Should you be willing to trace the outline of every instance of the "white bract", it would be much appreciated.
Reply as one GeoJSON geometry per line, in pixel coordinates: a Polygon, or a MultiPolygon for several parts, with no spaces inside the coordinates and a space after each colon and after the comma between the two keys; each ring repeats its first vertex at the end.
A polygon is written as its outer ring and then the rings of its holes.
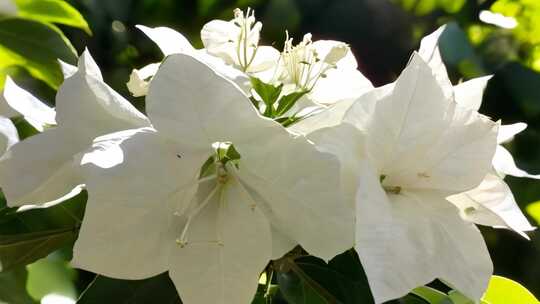
{"type": "Polygon", "coordinates": [[[148,120],[125,100],[103,82],[99,69],[86,50],[79,60],[78,70],[64,81],[58,92],[56,100],[56,117],[53,110],[45,106],[29,93],[18,87],[8,79],[4,94],[10,105],[19,110],[30,121],[40,121],[47,125],[52,125],[55,120],[58,126],[46,130],[42,133],[28,138],[12,146],[0,160],[0,185],[10,206],[19,206],[27,204],[42,204],[54,201],[60,201],[80,192],[82,182],[79,175],[78,163],[74,162],[75,156],[88,148],[95,137],[111,132],[128,128],[149,126],[148,120]]]}
{"type": "Polygon", "coordinates": [[[11,120],[8,118],[0,116],[0,156],[4,154],[7,150],[9,148],[13,145],[19,141],[19,138],[17,130],[11,120]]]}
{"type": "Polygon", "coordinates": [[[7,77],[3,94],[3,98],[5,102],[10,108],[17,113],[11,117],[21,116],[39,132],[43,132],[46,128],[51,127],[56,125],[56,121],[55,118],[56,114],[55,110],[44,103],[25,90],[19,87],[8,77],[7,77]]]}
{"type": "MultiPolygon", "coordinates": [[[[510,189],[503,180],[505,174],[520,177],[540,178],[540,175],[531,175],[517,167],[510,153],[501,145],[509,141],[517,134],[526,129],[526,124],[522,123],[515,124],[500,126],[497,138],[498,145],[492,161],[494,172],[488,175],[479,187],[465,193],[449,197],[449,200],[459,207],[464,218],[478,224],[511,229],[528,239],[528,237],[524,232],[534,230],[515,201],[510,189]]],[[[453,96],[460,106],[476,111],[480,109],[484,90],[491,76],[476,78],[453,86],[446,71],[439,48],[439,41],[446,28],[442,26],[435,32],[423,38],[419,52],[423,59],[427,61],[433,70],[438,81],[447,96],[453,96]]]]}
{"type": "Polygon", "coordinates": [[[337,154],[342,162],[342,178],[349,197],[356,195],[356,248],[377,304],[403,296],[415,288],[439,278],[474,300],[479,300],[486,287],[492,272],[492,265],[484,240],[476,227],[460,217],[458,209],[445,199],[448,195],[459,193],[476,187],[490,170],[492,158],[496,148],[497,124],[474,111],[459,107],[452,98],[447,97],[426,63],[415,53],[410,62],[393,86],[375,89],[379,94],[372,93],[358,99],[344,115],[342,124],[321,129],[311,134],[310,138],[324,150],[337,154]]]}
{"type": "Polygon", "coordinates": [[[353,245],[353,221],[348,208],[342,202],[339,183],[339,164],[333,155],[320,152],[303,137],[293,135],[274,121],[261,117],[245,94],[238,86],[197,58],[182,53],[167,57],[152,80],[146,100],[147,113],[154,127],[128,130],[104,136],[95,140],[92,150],[82,157],[83,170],[89,195],[84,221],[75,247],[73,265],[107,276],[124,279],[142,279],[167,271],[175,284],[184,303],[250,303],[257,288],[258,277],[270,260],[281,256],[298,244],[314,255],[329,259],[353,245]],[[222,150],[232,144],[241,156],[233,161],[217,161],[222,150]],[[213,156],[211,167],[202,165],[213,156]]]}

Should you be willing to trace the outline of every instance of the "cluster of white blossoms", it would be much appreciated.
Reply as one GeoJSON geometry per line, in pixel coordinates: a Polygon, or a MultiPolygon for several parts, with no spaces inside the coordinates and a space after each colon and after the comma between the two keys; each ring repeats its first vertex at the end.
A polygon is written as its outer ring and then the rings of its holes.
{"type": "Polygon", "coordinates": [[[425,38],[396,82],[376,88],[358,71],[356,61],[348,45],[337,41],[313,41],[309,33],[296,45],[287,37],[283,51],[259,44],[262,23],[256,21],[253,12],[236,10],[232,21],[213,20],[200,31],[205,48],[196,50],[183,35],[168,28],[137,27],[159,46],[166,58],[132,73],[128,86],[134,96],[145,96],[145,115],[104,83],[99,69],[87,50],[82,54],[77,67],[62,64],[65,80],[57,93],[56,110],[48,107],[8,79],[4,92],[6,116],[21,115],[42,133],[18,142],[16,132],[9,119],[1,119],[2,151],[6,151],[0,161],[0,185],[10,206],[57,204],[86,188],[89,196],[72,263],[76,267],[118,279],[141,279],[168,272],[185,304],[250,303],[256,291],[259,275],[270,261],[278,259],[298,245],[311,254],[327,260],[354,246],[365,270],[376,304],[399,297],[438,278],[475,301],[485,292],[493,267],[483,239],[475,224],[507,228],[527,237],[525,232],[535,229],[525,219],[503,179],[505,174],[537,178],[517,168],[509,152],[500,146],[526,127],[523,123],[505,126],[477,113],[489,76],[452,86],[437,47],[443,28],[425,38]]]}

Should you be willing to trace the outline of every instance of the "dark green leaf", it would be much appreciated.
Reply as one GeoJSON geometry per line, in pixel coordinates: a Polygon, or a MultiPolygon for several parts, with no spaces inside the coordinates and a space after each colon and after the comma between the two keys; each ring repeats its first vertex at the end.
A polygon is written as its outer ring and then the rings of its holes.
{"type": "Polygon", "coordinates": [[[278,271],[278,281],[281,292],[288,301],[292,303],[324,303],[365,304],[374,303],[364,274],[357,256],[353,251],[349,251],[336,257],[328,265],[322,260],[311,256],[303,257],[293,260],[289,257],[279,261],[287,261],[279,269],[285,269],[288,271],[278,271]]]}
{"type": "Polygon", "coordinates": [[[72,243],[76,238],[85,207],[86,193],[83,194],[55,206],[47,208],[40,208],[29,210],[22,212],[18,212],[13,208],[4,208],[0,213],[0,267],[3,271],[19,265],[25,265],[31,263],[40,258],[44,257],[57,250],[72,243]]]}
{"type": "Polygon", "coordinates": [[[44,231],[29,233],[23,233],[11,235],[0,235],[0,267],[1,271],[9,270],[19,266],[24,266],[46,256],[52,252],[75,240],[79,229],[75,228],[44,231]]]}
{"type": "Polygon", "coordinates": [[[121,280],[113,279],[98,275],[83,293],[77,302],[79,304],[94,304],[98,303],[103,304],[128,304],[163,303],[171,304],[182,303],[174,286],[167,273],[164,273],[155,277],[143,280],[121,280]]]}
{"type": "Polygon", "coordinates": [[[279,100],[278,107],[276,111],[275,117],[279,117],[283,115],[293,107],[300,98],[304,96],[307,92],[295,92],[284,96],[279,100]]]}
{"type": "Polygon", "coordinates": [[[426,301],[416,296],[410,294],[408,295],[407,295],[401,299],[400,299],[398,303],[403,304],[431,304],[430,302],[426,302],[426,301]]]}
{"type": "Polygon", "coordinates": [[[0,303],[13,304],[37,304],[29,295],[26,289],[26,285],[28,274],[26,268],[19,268],[9,272],[0,273],[0,303]]]}
{"type": "Polygon", "coordinates": [[[72,6],[68,3],[62,0],[15,0],[18,7],[18,13],[21,17],[35,20],[48,23],[54,23],[66,25],[82,29],[90,35],[91,31],[83,16],[72,6]]]}
{"type": "Polygon", "coordinates": [[[77,59],[77,55],[75,50],[67,38],[56,27],[35,21],[27,20],[19,18],[9,18],[0,20],[0,68],[2,70],[11,65],[16,65],[24,67],[32,76],[45,82],[53,88],[57,88],[63,80],[63,76],[58,63],[56,59],[60,59],[68,63],[75,63],[77,59]]]}
{"type": "Polygon", "coordinates": [[[266,106],[264,115],[268,117],[272,117],[273,111],[273,106],[278,99],[281,93],[283,86],[283,84],[276,86],[262,82],[259,78],[251,77],[251,83],[253,88],[262,99],[266,106]]]}

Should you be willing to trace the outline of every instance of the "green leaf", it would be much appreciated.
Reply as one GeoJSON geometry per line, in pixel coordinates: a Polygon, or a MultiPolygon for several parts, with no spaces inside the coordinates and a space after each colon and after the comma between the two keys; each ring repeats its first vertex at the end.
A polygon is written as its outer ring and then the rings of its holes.
{"type": "Polygon", "coordinates": [[[174,286],[167,273],[165,273],[155,277],[143,280],[121,280],[113,279],[98,275],[83,293],[76,304],[93,304],[97,303],[104,304],[134,304],[155,303],[182,304],[174,286]]]}
{"type": "Polygon", "coordinates": [[[448,297],[451,299],[451,303],[454,304],[474,304],[474,301],[468,298],[457,290],[453,290],[448,293],[448,297]]]}
{"type": "Polygon", "coordinates": [[[487,291],[482,300],[492,304],[507,304],[511,303],[528,304],[538,304],[539,302],[532,293],[528,291],[525,287],[518,283],[510,279],[499,276],[492,276],[492,277],[489,283],[487,291]]]}
{"type": "Polygon", "coordinates": [[[86,198],[86,192],[58,205],[47,208],[40,208],[29,210],[22,212],[16,212],[15,208],[4,208],[0,210],[0,269],[4,271],[19,265],[25,265],[33,262],[40,258],[44,257],[57,250],[71,244],[75,239],[84,213],[86,198]]]}
{"type": "Polygon", "coordinates": [[[54,23],[66,25],[82,29],[83,30],[90,35],[92,34],[88,24],[82,15],[75,8],[65,1],[59,0],[15,0],[18,7],[18,13],[21,17],[35,20],[47,23],[54,23]]]}
{"type": "MultiPolygon", "coordinates": [[[[11,65],[17,65],[25,68],[32,76],[45,82],[53,88],[57,88],[63,80],[63,76],[58,63],[57,59],[74,64],[77,59],[77,53],[69,41],[60,30],[53,26],[34,21],[17,18],[0,19],[0,70],[5,70],[5,68],[11,65]]],[[[5,74],[5,71],[0,71],[1,74],[5,74]]],[[[2,75],[2,80],[6,75],[2,75]]]]}
{"type": "Polygon", "coordinates": [[[273,117],[279,117],[283,115],[293,107],[300,98],[304,96],[307,92],[303,91],[301,92],[296,92],[283,96],[279,101],[275,116],[273,117]]]}
{"type": "Polygon", "coordinates": [[[526,208],[526,212],[540,225],[540,201],[529,204],[526,208]]]}
{"type": "Polygon", "coordinates": [[[50,253],[75,240],[79,229],[71,228],[66,229],[61,229],[44,231],[29,233],[23,233],[11,235],[0,235],[0,267],[1,271],[9,270],[19,266],[27,265],[50,254],[50,253]]]}
{"type": "Polygon", "coordinates": [[[10,272],[0,273],[0,303],[4,304],[36,304],[37,302],[32,299],[28,293],[26,289],[26,285],[28,274],[26,268],[19,268],[10,272]]]}
{"type": "Polygon", "coordinates": [[[440,304],[444,303],[444,301],[449,299],[448,295],[433,288],[425,286],[424,286],[414,289],[411,293],[423,299],[429,303],[432,304],[440,304]]]}
{"type": "MultiPolygon", "coordinates": [[[[410,294],[407,295],[401,299],[399,301],[400,304],[433,304],[425,300],[417,296],[410,294]]],[[[453,303],[448,303],[451,304],[453,303]]],[[[439,304],[438,302],[437,304],[439,304]]]]}
{"type": "Polygon", "coordinates": [[[28,276],[27,289],[30,295],[35,299],[42,300],[45,296],[53,294],[60,297],[64,297],[67,299],[76,300],[78,295],[76,288],[73,281],[76,276],[76,272],[73,268],[69,267],[68,262],[58,257],[58,255],[52,255],[44,259],[42,259],[32,264],[27,266],[28,272],[28,276]]]}
{"type": "Polygon", "coordinates": [[[289,257],[280,260],[277,275],[280,291],[290,303],[327,303],[358,304],[366,304],[373,303],[373,299],[370,292],[366,277],[356,254],[352,249],[336,257],[327,264],[323,260],[309,256],[293,259],[289,257]]]}
{"type": "Polygon", "coordinates": [[[282,91],[283,85],[275,86],[265,83],[259,79],[251,76],[251,83],[253,88],[262,99],[266,106],[264,115],[268,117],[273,117],[273,111],[274,107],[273,106],[278,99],[282,91]]]}

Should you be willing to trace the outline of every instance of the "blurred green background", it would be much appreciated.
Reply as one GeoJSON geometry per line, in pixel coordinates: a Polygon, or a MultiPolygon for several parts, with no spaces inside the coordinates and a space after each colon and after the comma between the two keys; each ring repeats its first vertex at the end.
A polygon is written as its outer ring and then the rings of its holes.
{"type": "MultiPolygon", "coordinates": [[[[413,50],[417,49],[421,38],[445,23],[453,23],[441,43],[443,55],[454,83],[483,75],[494,74],[485,94],[481,112],[506,124],[522,121],[528,123],[529,128],[508,145],[519,167],[534,173],[540,173],[540,1],[536,0],[349,0],[224,0],[75,0],[68,1],[84,15],[93,33],[92,37],[81,30],[61,26],[79,53],[87,46],[101,68],[106,82],[137,106],[142,107],[142,99],[131,98],[125,84],[132,69],[161,60],[162,56],[157,47],[135,28],[136,24],[171,27],[188,36],[194,45],[202,47],[198,32],[207,21],[218,18],[230,20],[233,8],[254,8],[258,19],[263,22],[263,41],[280,49],[285,38],[285,29],[299,41],[304,33],[311,32],[314,39],[333,39],[349,43],[359,63],[359,69],[377,86],[393,81],[405,66],[413,50]],[[484,11],[498,13],[503,23],[494,26],[484,11]]],[[[482,229],[493,259],[496,273],[520,282],[536,295],[540,296],[540,232],[530,233],[532,241],[528,242],[516,234],[505,230],[482,229]]],[[[540,181],[509,177],[505,180],[510,184],[517,201],[524,210],[529,205],[531,223],[538,226],[540,218],[540,206],[531,204],[540,199],[540,181]]],[[[55,91],[42,84],[27,80],[22,85],[27,87],[52,105],[55,91]]],[[[83,290],[93,276],[82,272],[77,273],[66,268],[64,277],[75,278],[75,294],[83,290]]]]}

